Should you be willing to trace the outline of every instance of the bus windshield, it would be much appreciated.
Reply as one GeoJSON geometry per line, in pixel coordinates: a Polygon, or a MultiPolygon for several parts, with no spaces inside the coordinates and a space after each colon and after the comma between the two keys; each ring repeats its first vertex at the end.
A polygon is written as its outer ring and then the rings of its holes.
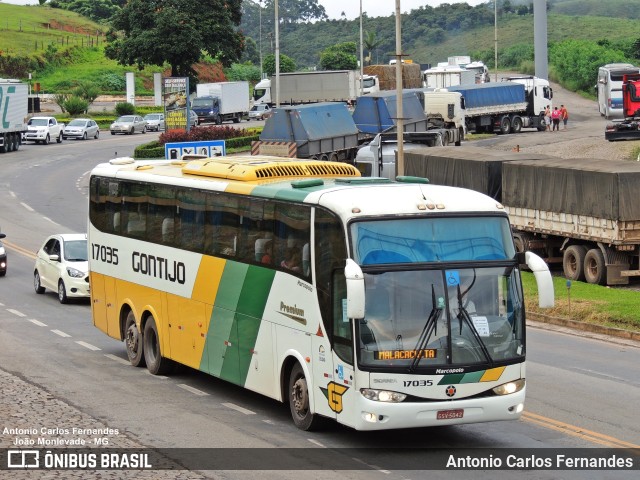
{"type": "Polygon", "coordinates": [[[355,257],[363,267],[366,294],[365,315],[358,323],[358,356],[360,367],[365,370],[393,369],[411,373],[417,369],[455,366],[504,364],[522,360],[524,353],[524,306],[517,265],[514,260],[515,253],[508,223],[505,217],[452,218],[448,217],[359,222],[350,225],[355,257]]]}

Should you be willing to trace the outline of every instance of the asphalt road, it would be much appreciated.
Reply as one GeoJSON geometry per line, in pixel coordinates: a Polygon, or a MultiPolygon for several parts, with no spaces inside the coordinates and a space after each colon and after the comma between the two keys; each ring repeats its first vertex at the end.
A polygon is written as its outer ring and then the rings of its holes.
{"type": "MultiPolygon", "coordinates": [[[[342,478],[425,478],[423,452],[407,453],[404,465],[393,464],[375,449],[500,447],[505,448],[628,447],[640,445],[640,427],[629,404],[640,395],[637,366],[640,362],[640,348],[534,329],[528,329],[528,387],[526,412],[521,421],[372,433],[356,432],[334,424],[319,433],[302,432],[293,426],[287,406],[186,368],[169,377],[154,377],[127,364],[124,346],[93,328],[87,301],[61,306],[52,292],[36,296],[32,286],[33,254],[48,234],[65,231],[86,232],[88,172],[95,164],[115,156],[130,155],[136,144],[149,142],[154,134],[129,136],[102,135],[99,140],[67,141],[60,144],[23,146],[20,151],[0,156],[3,172],[0,182],[0,226],[8,236],[9,272],[0,282],[0,368],[40,388],[97,422],[115,428],[142,445],[155,448],[202,447],[304,448],[302,455],[313,457],[313,449],[337,448],[338,453],[312,471],[259,472],[261,478],[317,478],[333,475],[342,478]],[[361,470],[328,472],[353,456],[364,462],[361,470]],[[349,448],[366,449],[351,456],[349,448]]],[[[603,478],[603,471],[518,471],[518,477],[536,479],[575,478],[603,478]]],[[[513,472],[476,470],[463,472],[429,471],[428,478],[513,478],[513,472]]],[[[47,426],[67,426],[76,421],[61,411],[58,418],[53,411],[47,426]]],[[[246,472],[203,472],[209,478],[245,478],[246,472]]],[[[628,478],[628,472],[606,472],[606,478],[628,478]]],[[[17,417],[0,417],[0,424],[11,427],[17,417]]],[[[287,460],[288,450],[277,450],[287,460]]]]}

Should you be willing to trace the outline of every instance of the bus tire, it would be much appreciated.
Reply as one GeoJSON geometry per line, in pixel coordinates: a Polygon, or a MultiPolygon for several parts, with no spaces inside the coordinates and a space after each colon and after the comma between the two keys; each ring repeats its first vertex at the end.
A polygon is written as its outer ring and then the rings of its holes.
{"type": "Polygon", "coordinates": [[[607,278],[606,267],[603,253],[599,248],[589,249],[585,256],[584,263],[584,272],[585,278],[588,283],[600,285],[605,285],[607,278]]]}
{"type": "Polygon", "coordinates": [[[573,281],[585,281],[584,271],[587,248],[583,245],[571,245],[564,251],[563,258],[563,270],[566,278],[573,281]]]}
{"type": "Polygon", "coordinates": [[[128,358],[132,366],[137,367],[145,367],[145,360],[143,350],[143,337],[136,325],[135,317],[132,311],[130,311],[127,316],[125,323],[124,336],[124,340],[128,358]]]}
{"type": "Polygon", "coordinates": [[[291,414],[295,425],[300,429],[306,431],[310,431],[318,427],[319,422],[319,418],[315,415],[311,413],[310,408],[309,395],[307,381],[303,370],[299,363],[295,363],[291,371],[289,379],[288,397],[291,414]]]}
{"type": "Polygon", "coordinates": [[[155,320],[153,316],[149,316],[145,324],[144,331],[142,338],[143,342],[143,352],[144,358],[148,371],[154,375],[163,375],[170,372],[173,366],[173,362],[169,358],[162,357],[161,352],[158,332],[155,320]]]}

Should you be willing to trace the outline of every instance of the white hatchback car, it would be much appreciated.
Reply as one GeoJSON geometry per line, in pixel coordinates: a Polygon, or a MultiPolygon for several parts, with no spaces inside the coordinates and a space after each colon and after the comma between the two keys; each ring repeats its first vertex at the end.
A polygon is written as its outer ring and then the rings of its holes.
{"type": "Polygon", "coordinates": [[[56,234],[47,238],[42,247],[38,250],[34,270],[34,288],[36,293],[43,294],[46,288],[57,291],[60,303],[67,303],[69,298],[86,298],[90,296],[90,291],[88,269],[88,247],[86,234],[56,234]]]}

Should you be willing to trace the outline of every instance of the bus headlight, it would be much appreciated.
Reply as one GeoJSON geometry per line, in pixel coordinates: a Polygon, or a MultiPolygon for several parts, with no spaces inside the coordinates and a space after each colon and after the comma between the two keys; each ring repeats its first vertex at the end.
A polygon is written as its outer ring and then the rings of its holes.
{"type": "Polygon", "coordinates": [[[520,379],[515,381],[506,383],[497,387],[493,388],[494,393],[498,395],[506,395],[515,393],[523,389],[525,385],[525,379],[520,379]]]}
{"type": "Polygon", "coordinates": [[[67,271],[69,277],[76,278],[80,278],[84,277],[85,274],[83,272],[73,268],[69,267],[68,266],[67,271]]]}
{"type": "Polygon", "coordinates": [[[404,401],[407,395],[402,393],[390,391],[364,388],[359,391],[364,397],[370,400],[383,402],[394,403],[398,403],[404,401]]]}

